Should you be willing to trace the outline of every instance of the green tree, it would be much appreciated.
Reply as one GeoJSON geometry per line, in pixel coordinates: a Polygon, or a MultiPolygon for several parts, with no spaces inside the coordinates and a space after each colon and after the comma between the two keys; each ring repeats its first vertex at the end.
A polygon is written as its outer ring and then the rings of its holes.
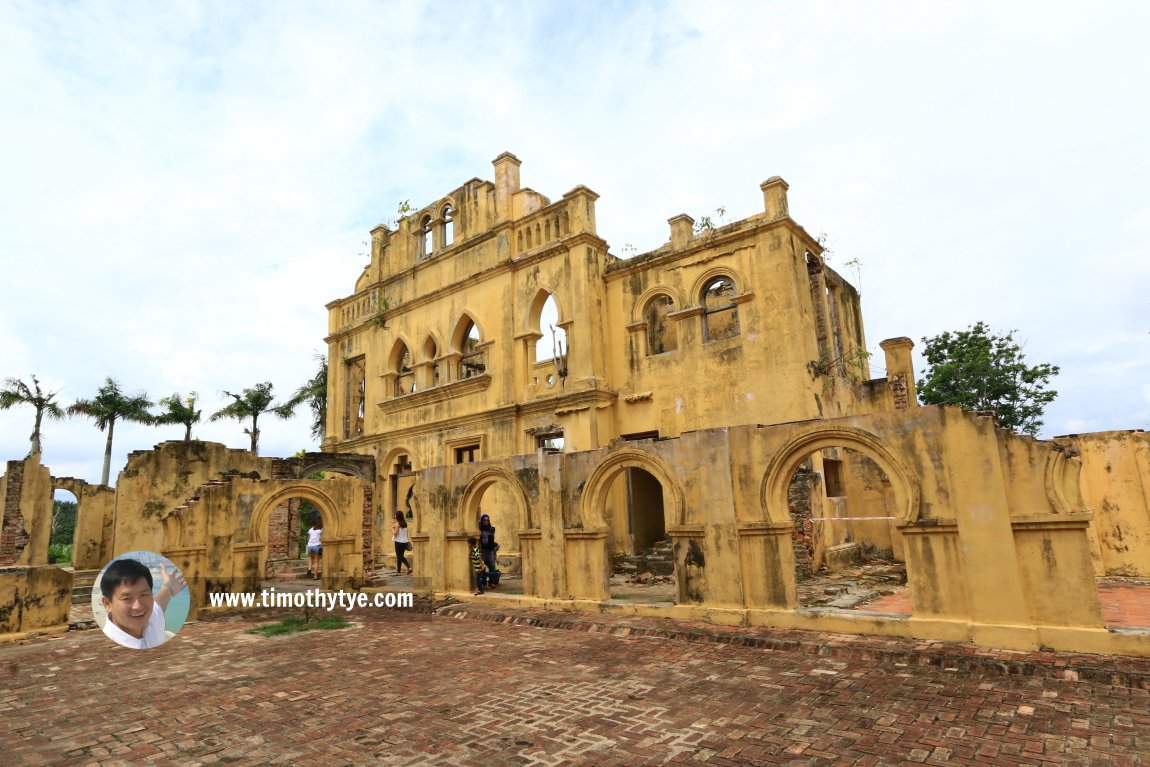
{"type": "Polygon", "coordinates": [[[182,397],[177,393],[159,400],[158,404],[166,410],[154,418],[154,423],[158,425],[180,424],[185,426],[185,434],[184,441],[191,441],[192,426],[201,421],[201,411],[196,409],[198,397],[197,392],[192,392],[186,397],[182,397]]]}
{"type": "Polygon", "coordinates": [[[321,443],[325,434],[327,411],[327,392],[328,364],[325,356],[317,353],[315,357],[318,365],[315,375],[295,392],[286,404],[294,408],[302,404],[307,404],[313,415],[310,435],[321,443]]]}
{"type": "Polygon", "coordinates": [[[5,378],[3,387],[0,391],[0,410],[6,410],[16,405],[30,404],[35,410],[34,428],[30,437],[31,446],[29,456],[41,453],[41,424],[45,415],[52,419],[59,420],[64,418],[65,412],[54,400],[59,391],[43,392],[36,376],[31,375],[32,386],[16,378],[5,378]]]}
{"type": "Polygon", "coordinates": [[[1046,406],[1056,398],[1058,392],[1047,389],[1051,378],[1059,373],[1060,367],[1046,363],[1031,366],[1027,364],[1014,330],[1002,335],[994,334],[985,323],[979,322],[962,331],[949,332],[923,339],[924,348],[922,353],[929,366],[918,386],[918,395],[923,404],[953,404],[972,411],[992,413],[1000,426],[1035,435],[1043,424],[1042,417],[1046,406]]]}
{"type": "Polygon", "coordinates": [[[76,501],[66,501],[54,500],[51,522],[50,543],[62,545],[71,545],[73,541],[78,509],[76,501]]]}
{"type": "Polygon", "coordinates": [[[269,382],[262,382],[251,388],[246,388],[238,395],[224,390],[222,394],[235,400],[209,417],[212,422],[227,418],[242,421],[251,418],[251,427],[243,431],[250,436],[251,442],[250,451],[258,455],[258,443],[260,431],[258,427],[259,417],[267,411],[280,418],[287,419],[293,415],[295,406],[291,401],[278,405],[274,403],[273,385],[269,382]]]}
{"type": "Polygon", "coordinates": [[[147,393],[143,391],[131,396],[125,394],[117,381],[108,376],[103,386],[99,389],[95,398],[78,400],[67,409],[69,414],[90,417],[101,431],[107,431],[107,435],[101,483],[107,485],[109,480],[114,428],[117,420],[151,424],[155,418],[148,410],[153,404],[147,397],[147,393]]]}

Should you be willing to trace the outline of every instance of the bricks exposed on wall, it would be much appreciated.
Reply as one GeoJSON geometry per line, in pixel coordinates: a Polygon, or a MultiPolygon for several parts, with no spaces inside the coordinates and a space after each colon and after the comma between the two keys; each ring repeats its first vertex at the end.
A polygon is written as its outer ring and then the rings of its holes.
{"type": "Polygon", "coordinates": [[[3,501],[3,522],[0,528],[0,566],[16,564],[30,540],[30,535],[24,527],[20,505],[22,494],[24,467],[23,461],[9,461],[7,465],[7,479],[6,492],[3,501]]]}
{"type": "Polygon", "coordinates": [[[793,550],[797,576],[801,578],[810,576],[813,556],[813,524],[811,520],[811,490],[813,483],[819,481],[818,474],[804,466],[797,470],[788,489],[788,509],[794,525],[794,530],[792,534],[793,550]]]}

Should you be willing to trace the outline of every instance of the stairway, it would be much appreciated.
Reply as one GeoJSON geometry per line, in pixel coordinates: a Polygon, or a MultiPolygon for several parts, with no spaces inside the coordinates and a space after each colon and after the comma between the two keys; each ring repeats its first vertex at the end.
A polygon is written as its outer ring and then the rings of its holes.
{"type": "Polygon", "coordinates": [[[95,580],[100,571],[99,569],[94,569],[90,570],[85,570],[73,571],[73,578],[72,601],[73,605],[88,605],[91,601],[91,597],[95,580]]]}
{"type": "Polygon", "coordinates": [[[656,576],[670,576],[674,574],[674,556],[673,545],[669,538],[660,541],[646,551],[632,556],[621,555],[616,557],[614,563],[614,573],[620,575],[638,575],[644,573],[650,573],[656,576]]]}

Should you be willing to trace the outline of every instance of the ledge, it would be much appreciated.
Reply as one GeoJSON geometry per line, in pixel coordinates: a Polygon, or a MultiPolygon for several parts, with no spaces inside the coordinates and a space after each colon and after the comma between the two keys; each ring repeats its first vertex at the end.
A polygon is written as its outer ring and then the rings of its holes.
{"type": "Polygon", "coordinates": [[[391,413],[410,408],[422,406],[457,397],[480,392],[489,388],[492,378],[490,374],[486,373],[478,376],[452,382],[421,391],[386,400],[376,404],[382,413],[391,413]]]}

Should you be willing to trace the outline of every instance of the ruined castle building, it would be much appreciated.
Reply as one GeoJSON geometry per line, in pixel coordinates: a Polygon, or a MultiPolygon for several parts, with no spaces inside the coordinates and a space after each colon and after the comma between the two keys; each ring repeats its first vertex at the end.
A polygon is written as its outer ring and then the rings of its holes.
{"type": "Polygon", "coordinates": [[[1150,656],[1150,627],[1113,632],[1102,611],[1096,575],[1150,577],[1149,434],[1117,432],[1040,440],[997,428],[993,420],[951,407],[917,407],[909,338],[881,341],[886,378],[871,379],[858,292],[825,264],[819,244],[789,216],[786,182],[776,176],[761,184],[762,212],[726,225],[672,216],[666,245],[626,260],[613,256],[595,228],[596,193],[580,185],[554,201],[520,184],[520,161],[507,152],[494,160],[494,182],[475,179],[372,235],[372,255],[350,296],[329,303],[328,419],[324,451],[281,461],[202,442],[171,442],[132,455],[114,490],[51,477],[35,458],[8,463],[0,480],[0,640],[32,630],[65,630],[71,578],[45,560],[54,487],[77,491],[76,564],[91,576],[112,555],[145,548],[167,555],[190,579],[193,612],[217,591],[252,591],[298,562],[299,504],[307,501],[323,519],[323,585],[328,589],[361,588],[390,560],[390,518],[397,510],[408,519],[417,592],[472,598],[467,540],[487,513],[498,531],[500,565],[521,592],[496,595],[514,605],[967,642],[1021,650],[1044,648],[1150,656]],[[885,609],[808,602],[812,572],[841,570],[864,559],[891,564],[906,582],[885,609]],[[611,578],[636,559],[670,576],[658,601],[635,602],[611,578]]]}
{"type": "MultiPolygon", "coordinates": [[[[391,477],[432,466],[501,458],[559,448],[566,452],[596,449],[622,436],[674,437],[686,431],[743,424],[772,424],[893,408],[895,398],[885,385],[850,385],[870,379],[858,292],[822,261],[820,244],[788,216],[787,183],[776,176],[761,184],[764,211],[741,221],[701,231],[683,214],[669,220],[669,243],[625,261],[610,254],[595,225],[596,193],[581,185],[554,201],[520,183],[520,159],[506,152],[494,160],[494,182],[474,179],[398,222],[394,231],[381,224],[372,233],[372,256],[350,296],[328,304],[330,379],[326,451],[372,452],[391,477]]],[[[899,360],[906,373],[900,406],[914,405],[908,341],[899,360]]]]}

